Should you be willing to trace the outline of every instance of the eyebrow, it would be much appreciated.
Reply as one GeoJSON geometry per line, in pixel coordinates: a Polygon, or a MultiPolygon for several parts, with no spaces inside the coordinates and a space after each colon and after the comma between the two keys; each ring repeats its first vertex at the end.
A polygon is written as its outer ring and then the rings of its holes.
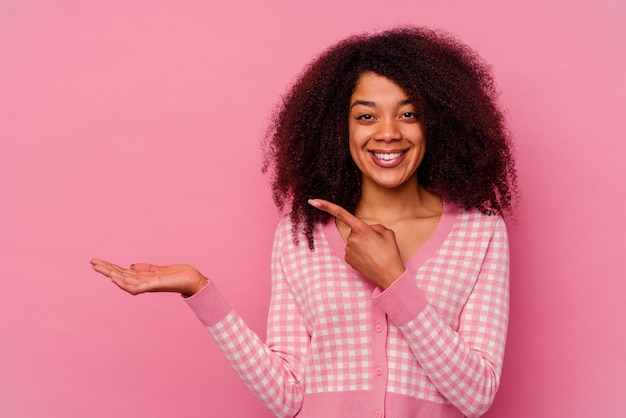
{"type": "MultiPolygon", "coordinates": [[[[361,105],[371,107],[375,107],[376,103],[371,101],[361,100],[356,100],[351,104],[350,109],[358,105],[361,105]]],[[[410,99],[406,99],[401,101],[396,104],[399,106],[403,106],[408,104],[412,104],[414,102],[410,99]]]]}

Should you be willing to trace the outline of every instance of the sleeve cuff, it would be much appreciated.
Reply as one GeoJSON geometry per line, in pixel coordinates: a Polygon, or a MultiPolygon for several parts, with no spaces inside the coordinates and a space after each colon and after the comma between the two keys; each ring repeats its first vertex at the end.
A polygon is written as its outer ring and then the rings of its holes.
{"type": "Polygon", "coordinates": [[[218,291],[212,281],[210,281],[199,291],[193,295],[183,299],[205,326],[212,326],[216,324],[226,317],[232,310],[218,291]]]}
{"type": "Polygon", "coordinates": [[[407,270],[395,280],[393,284],[383,291],[377,288],[372,295],[373,300],[389,317],[392,322],[397,326],[401,326],[416,318],[428,305],[428,301],[423,291],[417,286],[411,273],[407,270]]]}

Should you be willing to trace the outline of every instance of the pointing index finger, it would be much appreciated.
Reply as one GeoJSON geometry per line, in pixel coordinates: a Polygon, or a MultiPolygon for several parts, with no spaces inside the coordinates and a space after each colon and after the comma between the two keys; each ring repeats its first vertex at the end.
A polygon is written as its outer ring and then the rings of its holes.
{"type": "Polygon", "coordinates": [[[357,230],[367,225],[366,224],[348,211],[338,205],[328,201],[321,199],[311,199],[307,202],[316,208],[326,212],[338,219],[347,225],[353,230],[357,230]]]}

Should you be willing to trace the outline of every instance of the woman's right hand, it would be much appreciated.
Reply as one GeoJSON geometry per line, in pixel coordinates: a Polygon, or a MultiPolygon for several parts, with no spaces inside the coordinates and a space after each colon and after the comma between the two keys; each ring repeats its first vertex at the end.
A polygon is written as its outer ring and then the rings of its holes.
{"type": "Polygon", "coordinates": [[[94,258],[90,262],[94,270],[110,278],[110,280],[123,290],[134,295],[147,292],[173,292],[180,293],[186,297],[193,295],[203,288],[209,282],[200,272],[190,265],[179,264],[163,266],[158,266],[144,263],[134,264],[127,269],[106,261],[100,259],[94,258]]]}

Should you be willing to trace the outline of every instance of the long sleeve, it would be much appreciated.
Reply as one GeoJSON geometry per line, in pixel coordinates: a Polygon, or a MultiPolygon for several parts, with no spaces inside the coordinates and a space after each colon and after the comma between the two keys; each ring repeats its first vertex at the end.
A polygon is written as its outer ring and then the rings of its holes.
{"type": "Polygon", "coordinates": [[[508,242],[506,228],[502,218],[492,224],[490,239],[484,240],[485,251],[481,250],[480,234],[467,234],[467,240],[460,240],[457,247],[449,248],[445,254],[433,258],[440,260],[418,271],[417,275],[446,269],[450,272],[451,280],[440,280],[435,284],[425,281],[428,292],[421,288],[419,280],[414,280],[412,272],[408,270],[383,292],[375,292],[374,300],[387,314],[391,322],[397,326],[429,379],[442,395],[468,417],[477,417],[484,413],[492,402],[498,387],[503,359],[508,319],[509,271],[508,242]],[[431,295],[444,295],[458,293],[458,283],[466,285],[472,274],[467,274],[468,266],[477,261],[475,253],[481,253],[483,257],[477,268],[477,274],[461,309],[460,318],[452,321],[439,311],[445,309],[447,300],[438,307],[430,301],[431,295]],[[462,256],[469,245],[472,255],[469,259],[462,256]],[[472,246],[479,247],[477,251],[472,252],[472,246]]]}
{"type": "Polygon", "coordinates": [[[277,417],[294,417],[300,409],[303,397],[303,375],[309,337],[285,280],[280,261],[281,246],[285,243],[284,228],[279,228],[276,234],[272,256],[272,294],[268,322],[268,336],[266,344],[248,327],[240,316],[228,306],[212,282],[195,295],[185,300],[206,327],[233,368],[248,387],[277,417]]]}

